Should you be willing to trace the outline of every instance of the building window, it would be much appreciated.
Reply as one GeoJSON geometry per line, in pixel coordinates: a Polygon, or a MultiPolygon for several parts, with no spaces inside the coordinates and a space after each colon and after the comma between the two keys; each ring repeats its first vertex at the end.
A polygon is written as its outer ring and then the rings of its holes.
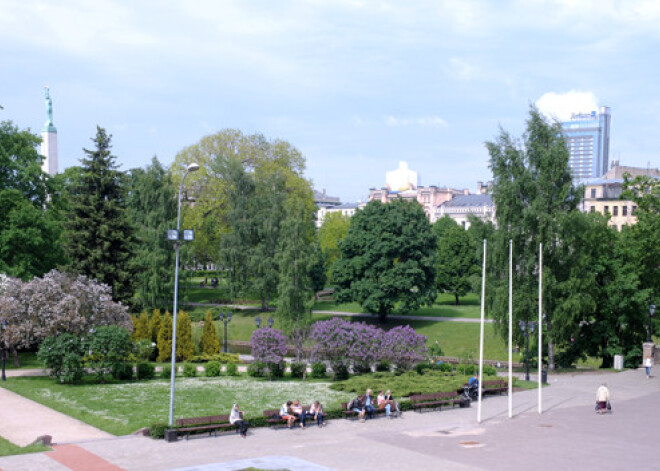
{"type": "Polygon", "coordinates": [[[635,205],[632,206],[632,210],[631,214],[634,215],[636,214],[637,210],[637,206],[635,205]]]}
{"type": "Polygon", "coordinates": [[[597,189],[593,188],[591,190],[591,198],[596,198],[596,190],[597,189]]]}
{"type": "Polygon", "coordinates": [[[591,206],[590,208],[590,212],[593,213],[595,212],[595,206],[591,206]]]}
{"type": "Polygon", "coordinates": [[[623,206],[622,207],[622,216],[627,216],[628,212],[628,207],[629,206],[625,205],[623,206]]]}
{"type": "Polygon", "coordinates": [[[613,216],[618,216],[618,206],[613,206],[613,216]]]}
{"type": "Polygon", "coordinates": [[[604,212],[605,214],[609,213],[609,207],[610,206],[606,205],[604,207],[604,212]]]}

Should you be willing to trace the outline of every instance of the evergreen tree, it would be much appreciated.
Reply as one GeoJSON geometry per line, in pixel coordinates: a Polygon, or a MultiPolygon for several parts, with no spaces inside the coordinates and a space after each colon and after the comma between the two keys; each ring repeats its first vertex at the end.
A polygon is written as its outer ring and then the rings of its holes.
{"type": "Polygon", "coordinates": [[[160,313],[160,309],[155,308],[152,312],[151,318],[150,319],[149,326],[151,337],[152,342],[157,342],[160,329],[162,321],[162,317],[160,313]]]}
{"type": "Polygon", "coordinates": [[[167,311],[163,317],[159,331],[157,343],[158,352],[157,361],[162,362],[171,360],[173,332],[173,322],[172,317],[167,311]]]}
{"type": "Polygon", "coordinates": [[[147,340],[151,341],[151,332],[149,326],[149,317],[147,312],[143,311],[138,319],[136,324],[134,324],[133,339],[137,341],[142,340],[147,340]]]}
{"type": "Polygon", "coordinates": [[[201,349],[204,354],[212,355],[220,353],[220,345],[216,327],[214,323],[212,314],[210,310],[208,310],[205,316],[201,339],[201,349]]]}
{"type": "Polygon", "coordinates": [[[135,248],[133,285],[135,292],[136,302],[146,308],[170,305],[173,295],[173,279],[174,251],[164,235],[169,228],[175,227],[177,204],[175,190],[169,174],[155,156],[150,165],[143,169],[134,169],[130,171],[128,205],[130,219],[135,226],[136,242],[135,248]]]}
{"type": "Polygon", "coordinates": [[[190,359],[194,355],[195,351],[192,335],[191,320],[187,312],[183,311],[180,311],[177,317],[177,336],[176,351],[177,361],[185,361],[190,359]]]}
{"type": "Polygon", "coordinates": [[[103,128],[97,126],[97,134],[93,141],[96,148],[92,150],[82,149],[86,155],[82,160],[82,174],[71,194],[71,210],[67,227],[68,234],[66,247],[70,260],[69,270],[89,276],[112,287],[114,299],[128,304],[132,297],[131,276],[131,261],[134,237],[132,227],[129,222],[126,206],[125,189],[123,185],[124,174],[116,169],[115,157],[110,154],[111,138],[103,128]]]}

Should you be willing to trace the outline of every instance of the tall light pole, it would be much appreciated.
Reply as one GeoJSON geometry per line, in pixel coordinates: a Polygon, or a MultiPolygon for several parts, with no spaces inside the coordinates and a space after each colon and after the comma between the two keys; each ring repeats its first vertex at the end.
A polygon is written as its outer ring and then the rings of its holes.
{"type": "Polygon", "coordinates": [[[652,303],[649,307],[649,318],[648,335],[647,342],[651,343],[652,341],[652,318],[654,314],[656,309],[656,305],[652,303]]]}
{"type": "Polygon", "coordinates": [[[0,322],[0,327],[2,335],[2,347],[0,351],[1,357],[2,355],[1,362],[1,380],[6,381],[5,369],[6,355],[6,344],[4,336],[6,330],[8,326],[6,319],[2,319],[0,322]]]}
{"type": "Polygon", "coordinates": [[[526,375],[525,380],[530,382],[529,369],[529,335],[534,332],[535,324],[537,324],[533,321],[526,321],[524,320],[519,322],[519,325],[522,330],[526,340],[526,352],[525,356],[526,370],[526,375]]]}
{"type": "Polygon", "coordinates": [[[175,269],[174,292],[173,311],[174,309],[173,320],[172,347],[170,397],[169,420],[169,425],[173,426],[175,388],[176,362],[176,335],[178,307],[178,275],[179,259],[181,204],[181,197],[184,182],[189,173],[199,170],[199,165],[195,163],[188,164],[187,170],[181,181],[178,198],[177,221],[177,227],[175,235],[172,231],[168,231],[168,239],[174,240],[175,252],[175,269]]]}

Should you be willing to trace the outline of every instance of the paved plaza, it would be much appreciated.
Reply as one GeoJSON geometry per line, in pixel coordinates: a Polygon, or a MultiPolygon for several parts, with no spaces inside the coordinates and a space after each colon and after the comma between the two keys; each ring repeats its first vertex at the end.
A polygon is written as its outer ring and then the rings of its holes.
{"type": "MultiPolygon", "coordinates": [[[[543,389],[544,414],[537,413],[537,390],[514,393],[514,418],[508,419],[508,399],[505,395],[487,398],[483,403],[481,424],[477,424],[477,407],[420,413],[408,412],[398,419],[379,418],[363,423],[347,420],[333,420],[327,427],[289,430],[253,429],[245,440],[232,433],[216,437],[202,437],[170,443],[139,436],[80,439],[64,444],[55,430],[52,435],[60,445],[51,452],[0,458],[0,469],[5,471],[34,470],[52,471],[151,470],[203,471],[236,470],[252,466],[264,469],[288,469],[294,471],[346,470],[569,470],[573,469],[596,470],[660,469],[660,464],[654,459],[656,447],[655,425],[660,421],[660,376],[646,380],[643,370],[616,372],[549,375],[550,387],[543,389]],[[594,413],[595,391],[603,381],[611,388],[613,411],[611,415],[600,416],[594,413]]],[[[1,414],[25,415],[19,408],[1,414]]]]}

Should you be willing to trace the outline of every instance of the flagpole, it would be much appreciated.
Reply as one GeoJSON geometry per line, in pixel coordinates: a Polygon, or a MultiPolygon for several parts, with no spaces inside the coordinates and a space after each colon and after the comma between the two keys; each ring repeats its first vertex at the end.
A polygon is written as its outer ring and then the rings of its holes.
{"type": "Polygon", "coordinates": [[[482,399],[483,369],[483,360],[484,338],[485,310],[485,299],[486,277],[486,267],[487,245],[487,240],[483,239],[483,258],[482,281],[481,304],[481,314],[480,337],[479,369],[478,398],[478,415],[477,420],[479,424],[481,421],[482,399]]]}
{"type": "Polygon", "coordinates": [[[513,254],[512,240],[510,238],[509,243],[509,322],[508,367],[508,415],[511,419],[513,415],[512,410],[513,371],[512,363],[513,359],[512,343],[513,341],[513,311],[512,300],[513,258],[512,254],[513,254]]]}

